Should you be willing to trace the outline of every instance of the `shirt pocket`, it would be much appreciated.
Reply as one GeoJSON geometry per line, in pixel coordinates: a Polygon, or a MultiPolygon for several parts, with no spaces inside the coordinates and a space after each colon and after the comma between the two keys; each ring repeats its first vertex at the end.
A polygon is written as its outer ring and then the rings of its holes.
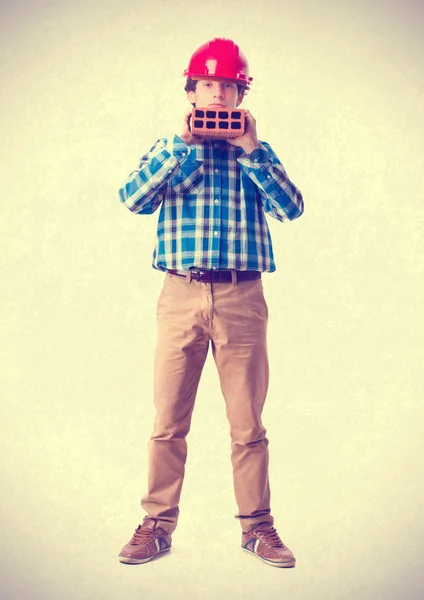
{"type": "Polygon", "coordinates": [[[203,161],[193,160],[186,160],[181,165],[178,171],[171,181],[171,186],[174,191],[180,193],[187,193],[192,194],[203,190],[204,186],[204,166],[203,161]]]}

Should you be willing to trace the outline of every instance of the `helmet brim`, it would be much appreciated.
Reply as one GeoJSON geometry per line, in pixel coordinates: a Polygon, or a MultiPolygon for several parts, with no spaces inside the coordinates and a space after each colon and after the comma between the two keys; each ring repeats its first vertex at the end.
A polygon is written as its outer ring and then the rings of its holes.
{"type": "Polygon", "coordinates": [[[231,78],[214,75],[211,76],[202,74],[202,75],[191,74],[188,70],[184,71],[184,76],[188,77],[193,80],[197,81],[201,80],[222,81],[226,81],[234,83],[238,85],[241,85],[247,88],[252,84],[253,78],[249,77],[247,81],[244,79],[231,78]]]}

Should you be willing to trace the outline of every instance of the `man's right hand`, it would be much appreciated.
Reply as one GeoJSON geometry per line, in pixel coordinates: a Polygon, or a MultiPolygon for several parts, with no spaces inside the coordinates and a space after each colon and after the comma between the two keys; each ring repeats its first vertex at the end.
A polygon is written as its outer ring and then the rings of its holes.
{"type": "Polygon", "coordinates": [[[185,115],[183,125],[183,130],[179,137],[188,145],[194,144],[198,144],[202,143],[206,138],[194,135],[193,135],[190,129],[190,121],[192,113],[192,109],[189,109],[185,115]]]}

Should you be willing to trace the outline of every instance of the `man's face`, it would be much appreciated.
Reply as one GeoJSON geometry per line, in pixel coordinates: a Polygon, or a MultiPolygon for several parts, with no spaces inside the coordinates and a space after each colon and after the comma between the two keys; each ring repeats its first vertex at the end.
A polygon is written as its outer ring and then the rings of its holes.
{"type": "Polygon", "coordinates": [[[207,79],[197,81],[196,90],[194,91],[187,92],[187,97],[191,103],[195,103],[196,107],[221,106],[228,108],[234,108],[242,102],[243,97],[243,93],[239,94],[236,83],[231,82],[224,80],[216,81],[207,79]]]}

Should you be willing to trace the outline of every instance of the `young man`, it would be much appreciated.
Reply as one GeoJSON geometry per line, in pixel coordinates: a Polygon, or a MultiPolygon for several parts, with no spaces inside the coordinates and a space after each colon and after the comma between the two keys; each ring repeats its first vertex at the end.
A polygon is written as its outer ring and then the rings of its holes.
{"type": "MultiPolygon", "coordinates": [[[[275,271],[273,251],[265,213],[283,222],[295,219],[304,212],[301,193],[289,179],[281,163],[269,145],[258,140],[255,118],[247,111],[244,135],[231,139],[212,140],[196,137],[190,130],[191,109],[185,116],[179,136],[158,140],[120,190],[121,202],[136,214],[151,214],[160,207],[156,245],[153,256],[153,267],[166,273],[157,308],[158,329],[154,373],[155,423],[149,446],[148,490],[141,503],[147,515],[119,556],[121,563],[141,564],[170,549],[171,536],[177,524],[187,450],[186,441],[200,377],[210,344],[218,371],[230,426],[234,488],[242,534],[242,548],[274,567],[294,567],[296,559],[278,536],[271,513],[268,473],[268,441],[261,417],[268,386],[268,364],[266,338],[268,311],[263,292],[261,273],[275,271]]],[[[217,38],[200,47],[193,55],[186,71],[188,100],[197,107],[215,107],[234,108],[240,105],[251,81],[245,56],[233,41],[217,38]]]]}

